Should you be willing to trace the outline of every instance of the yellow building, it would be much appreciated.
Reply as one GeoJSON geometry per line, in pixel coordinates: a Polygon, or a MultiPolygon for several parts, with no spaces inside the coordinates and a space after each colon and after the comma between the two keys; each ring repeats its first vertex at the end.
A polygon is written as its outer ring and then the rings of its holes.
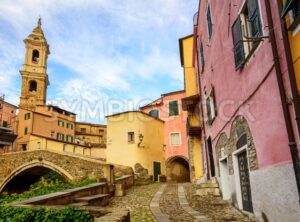
{"type": "Polygon", "coordinates": [[[194,38],[192,34],[183,38],[179,39],[180,54],[181,62],[181,66],[183,67],[184,75],[184,84],[186,95],[186,97],[182,99],[182,106],[183,110],[188,111],[187,128],[188,140],[188,144],[190,163],[191,167],[194,168],[195,176],[194,174],[192,178],[195,180],[200,179],[204,174],[203,162],[200,135],[201,137],[201,130],[200,103],[198,91],[197,76],[195,70],[193,60],[193,52],[194,38]]]}
{"type": "Polygon", "coordinates": [[[22,79],[22,85],[19,108],[19,113],[17,119],[17,128],[18,136],[16,140],[17,148],[18,151],[23,151],[37,149],[47,149],[60,152],[67,152],[89,156],[91,155],[91,148],[87,146],[75,143],[75,126],[76,114],[52,105],[46,105],[47,87],[49,83],[47,72],[47,60],[49,53],[50,55],[49,47],[41,27],[41,19],[39,19],[37,26],[32,32],[24,41],[26,50],[25,55],[25,61],[20,72],[22,79]]]}
{"type": "Polygon", "coordinates": [[[131,167],[134,169],[135,164],[139,163],[148,170],[149,174],[154,176],[154,180],[156,181],[159,174],[164,175],[166,174],[163,146],[164,142],[164,135],[163,130],[164,122],[161,120],[153,117],[148,114],[138,111],[130,111],[107,116],[107,162],[109,163],[122,165],[131,167]]]}
{"type": "Polygon", "coordinates": [[[106,125],[96,124],[81,122],[76,122],[75,125],[75,142],[89,147],[91,148],[91,155],[94,157],[104,160],[106,159],[106,125]]]}
{"type": "Polygon", "coordinates": [[[300,96],[300,1],[298,0],[283,0],[283,6],[282,17],[285,17],[286,21],[287,28],[289,32],[288,33],[291,51],[295,74],[296,78],[298,93],[300,96]]]}

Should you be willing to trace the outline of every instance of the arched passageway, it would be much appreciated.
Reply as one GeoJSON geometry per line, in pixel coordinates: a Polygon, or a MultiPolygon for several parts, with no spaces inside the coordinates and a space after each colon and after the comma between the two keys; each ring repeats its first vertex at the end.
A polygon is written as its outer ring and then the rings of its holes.
{"type": "Polygon", "coordinates": [[[30,189],[30,186],[38,181],[41,177],[46,175],[52,172],[52,175],[62,176],[60,177],[65,179],[62,180],[69,180],[69,178],[61,173],[46,166],[33,166],[31,167],[26,167],[12,174],[10,178],[7,180],[2,189],[1,192],[14,193],[22,193],[30,189]]]}
{"type": "Polygon", "coordinates": [[[189,165],[188,161],[184,159],[185,158],[178,156],[180,157],[174,157],[167,162],[167,177],[168,181],[177,182],[190,182],[190,172],[189,165]]]}

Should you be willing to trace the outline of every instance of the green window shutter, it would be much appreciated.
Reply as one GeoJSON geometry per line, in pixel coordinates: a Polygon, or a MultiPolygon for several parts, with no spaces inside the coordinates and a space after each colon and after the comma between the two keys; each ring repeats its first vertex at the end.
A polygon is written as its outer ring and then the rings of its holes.
{"type": "Polygon", "coordinates": [[[59,127],[60,125],[60,121],[58,119],[57,123],[59,127]]]}
{"type": "Polygon", "coordinates": [[[73,131],[73,124],[71,124],[71,128],[73,131]]]}
{"type": "Polygon", "coordinates": [[[71,141],[73,144],[73,136],[71,136],[71,141]]]}
{"type": "Polygon", "coordinates": [[[64,141],[64,134],[62,134],[62,141],[64,141]]]}
{"type": "Polygon", "coordinates": [[[248,18],[250,23],[251,29],[251,37],[258,37],[262,36],[262,28],[259,9],[258,0],[247,0],[248,18]]]}
{"type": "Polygon", "coordinates": [[[232,27],[233,43],[234,47],[234,51],[235,65],[236,69],[239,69],[245,62],[245,55],[243,39],[242,28],[241,23],[241,19],[239,15],[237,19],[234,23],[232,27]]]}
{"type": "Polygon", "coordinates": [[[211,39],[212,33],[212,25],[211,12],[211,8],[209,4],[208,7],[206,15],[207,19],[207,23],[208,29],[209,39],[211,39]]]}
{"type": "Polygon", "coordinates": [[[28,131],[28,128],[26,126],[24,130],[24,135],[27,135],[28,131]]]}
{"type": "Polygon", "coordinates": [[[59,137],[59,133],[58,132],[56,138],[58,141],[59,137]]]}
{"type": "Polygon", "coordinates": [[[64,127],[64,123],[65,122],[61,121],[62,123],[62,127],[64,127]]]}
{"type": "Polygon", "coordinates": [[[169,103],[169,116],[174,116],[179,114],[178,105],[178,101],[172,101],[170,102],[169,103]]]}

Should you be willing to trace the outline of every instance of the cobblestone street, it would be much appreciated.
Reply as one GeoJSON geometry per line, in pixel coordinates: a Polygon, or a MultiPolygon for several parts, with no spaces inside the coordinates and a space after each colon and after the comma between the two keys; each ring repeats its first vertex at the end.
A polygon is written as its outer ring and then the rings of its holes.
{"type": "Polygon", "coordinates": [[[189,203],[192,208],[206,215],[211,221],[216,222],[233,221],[242,222],[246,222],[255,221],[242,213],[234,207],[229,202],[225,201],[223,201],[221,197],[216,197],[211,195],[205,196],[199,196],[195,195],[196,191],[196,186],[191,184],[185,184],[185,190],[187,195],[186,195],[189,203]]]}
{"type": "Polygon", "coordinates": [[[108,206],[108,208],[115,210],[122,208],[128,208],[130,211],[131,222],[149,222],[156,221],[153,215],[150,210],[150,203],[152,198],[155,194],[161,185],[162,184],[154,183],[153,184],[140,186],[135,186],[129,189],[124,197],[114,197],[110,202],[108,206]]]}
{"type": "MultiPolygon", "coordinates": [[[[169,221],[176,222],[194,222],[198,221],[203,222],[221,222],[228,221],[247,222],[254,221],[236,209],[229,203],[223,200],[219,197],[208,196],[202,197],[195,195],[195,186],[189,183],[185,184],[165,184],[165,186],[162,190],[159,199],[155,200],[159,206],[158,211],[161,211],[156,214],[158,220],[156,220],[150,209],[150,202],[153,206],[153,201],[151,202],[156,193],[164,185],[156,183],[142,186],[137,186],[129,189],[124,197],[114,197],[107,208],[115,210],[124,208],[128,208],[130,212],[131,221],[136,222],[159,221],[165,222],[169,221]],[[183,207],[182,198],[178,198],[178,187],[183,187],[188,201],[186,204],[188,207],[183,207]],[[160,216],[165,214],[165,217],[160,216]],[[170,218],[166,219],[163,218],[170,218]]],[[[155,214],[157,212],[152,210],[155,214]]]]}
{"type": "Polygon", "coordinates": [[[166,188],[161,198],[160,203],[160,207],[161,211],[169,216],[170,221],[176,221],[189,222],[198,221],[193,218],[193,217],[183,210],[179,203],[177,191],[177,185],[175,184],[169,184],[166,188]]]}

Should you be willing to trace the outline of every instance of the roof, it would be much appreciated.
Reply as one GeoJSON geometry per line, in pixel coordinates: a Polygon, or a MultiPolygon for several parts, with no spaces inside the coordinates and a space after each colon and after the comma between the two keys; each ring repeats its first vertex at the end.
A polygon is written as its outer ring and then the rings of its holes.
{"type": "Polygon", "coordinates": [[[175,91],[163,94],[161,94],[162,97],[175,94],[183,93],[186,91],[184,90],[178,90],[180,91],[175,91]]]}
{"type": "Polygon", "coordinates": [[[193,37],[194,37],[194,34],[190,34],[192,35],[189,35],[179,39],[179,45],[180,55],[181,65],[183,68],[184,64],[183,49],[183,40],[193,37]]]}
{"type": "Polygon", "coordinates": [[[65,112],[66,115],[77,115],[77,114],[61,108],[57,106],[51,105],[42,105],[40,106],[44,106],[53,108],[54,111],[61,113],[61,112],[65,112]]]}
{"type": "Polygon", "coordinates": [[[19,107],[15,105],[3,100],[4,99],[0,98],[0,101],[5,103],[6,104],[10,106],[12,106],[17,109],[19,107]]]}
{"type": "Polygon", "coordinates": [[[127,111],[114,114],[105,116],[106,118],[116,116],[125,114],[130,113],[140,113],[152,118],[156,120],[160,121],[164,123],[164,121],[158,118],[156,118],[152,116],[147,113],[140,111],[134,110],[136,111],[127,111]]]}
{"type": "Polygon", "coordinates": [[[154,104],[154,102],[159,101],[157,100],[162,99],[162,97],[166,97],[165,96],[177,94],[185,92],[185,90],[178,90],[180,91],[175,91],[163,94],[161,94],[161,97],[143,106],[140,107],[140,109],[142,109],[148,107],[154,106],[156,105],[160,105],[157,103],[154,104]]]}
{"type": "Polygon", "coordinates": [[[75,124],[87,125],[96,126],[107,127],[107,125],[103,124],[97,124],[85,122],[75,122],[75,124]]]}

